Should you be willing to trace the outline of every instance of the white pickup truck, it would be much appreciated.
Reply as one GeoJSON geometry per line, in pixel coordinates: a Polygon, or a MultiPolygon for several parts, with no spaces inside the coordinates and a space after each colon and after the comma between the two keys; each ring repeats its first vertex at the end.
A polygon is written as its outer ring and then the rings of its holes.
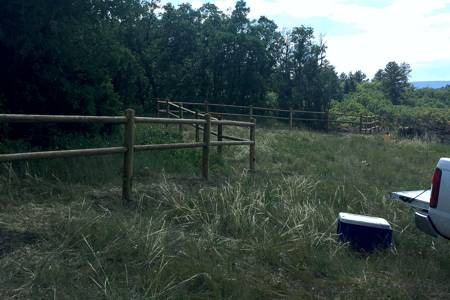
{"type": "Polygon", "coordinates": [[[431,189],[427,190],[423,190],[396,192],[391,193],[391,199],[406,202],[416,210],[415,215],[415,222],[417,227],[424,232],[433,236],[441,236],[450,239],[450,158],[441,158],[438,163],[433,176],[431,189]]]}

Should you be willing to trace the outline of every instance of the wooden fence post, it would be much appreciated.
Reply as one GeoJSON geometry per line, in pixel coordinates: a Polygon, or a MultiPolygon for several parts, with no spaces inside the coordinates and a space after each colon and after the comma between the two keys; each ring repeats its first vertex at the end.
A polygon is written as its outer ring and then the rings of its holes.
{"type": "Polygon", "coordinates": [[[371,125],[370,123],[370,132],[372,135],[375,131],[374,123],[375,119],[375,116],[371,116],[370,121],[371,125]]]}
{"type": "Polygon", "coordinates": [[[293,111],[292,107],[290,107],[289,114],[289,129],[291,130],[293,127],[293,111]]]}
{"type": "Polygon", "coordinates": [[[160,111],[160,107],[159,98],[157,98],[156,109],[156,117],[159,118],[160,111]]]}
{"type": "Polygon", "coordinates": [[[124,146],[127,150],[124,155],[123,181],[122,196],[123,204],[129,203],[132,199],[132,184],[133,176],[134,154],[135,125],[135,111],[132,109],[127,109],[125,113],[127,120],[125,127],[124,136],[124,146]]]}
{"type": "MultiPolygon", "coordinates": [[[[217,139],[220,143],[223,139],[223,124],[218,123],[220,124],[217,125],[217,139]]],[[[223,146],[221,145],[220,144],[217,148],[217,150],[218,154],[222,155],[223,150],[223,146]]],[[[222,115],[219,115],[218,118],[220,122],[223,119],[222,115]]]]}
{"type": "Polygon", "coordinates": [[[253,118],[253,105],[250,105],[249,108],[249,112],[250,122],[253,118]]]}
{"type": "Polygon", "coordinates": [[[365,130],[364,130],[366,134],[369,134],[370,132],[370,128],[368,124],[370,119],[370,116],[366,115],[365,118],[365,123],[364,121],[365,127],[364,125],[365,130]]]}
{"type": "MultiPolygon", "coordinates": [[[[200,141],[199,133],[200,131],[199,125],[197,122],[195,125],[195,141],[198,142],[200,141]]],[[[199,114],[197,110],[195,113],[195,119],[198,119],[199,114]]]]}
{"type": "MultiPolygon", "coordinates": [[[[170,100],[166,99],[166,118],[170,118],[170,110],[169,101],[170,100]]],[[[166,122],[165,127],[166,128],[168,128],[168,124],[166,122]]]]}
{"type": "Polygon", "coordinates": [[[205,101],[204,104],[205,114],[208,114],[209,112],[209,110],[208,101],[205,101]]]}
{"type": "Polygon", "coordinates": [[[329,117],[329,111],[326,111],[325,118],[326,116],[326,132],[329,132],[329,126],[330,122],[329,117]]]}
{"type": "MultiPolygon", "coordinates": [[[[182,120],[184,115],[183,112],[183,104],[181,103],[179,103],[179,116],[182,120]]],[[[183,126],[180,122],[179,127],[179,133],[182,137],[183,131],[183,126]]]]}
{"type": "Polygon", "coordinates": [[[368,120],[368,116],[366,114],[364,117],[363,128],[364,126],[364,133],[367,134],[368,134],[367,125],[368,120]]]}
{"type": "Polygon", "coordinates": [[[256,157],[256,122],[255,118],[252,118],[250,122],[254,124],[251,126],[250,127],[250,141],[254,142],[250,145],[250,151],[249,155],[250,155],[249,159],[250,171],[253,172],[255,171],[256,157]]]}
{"type": "Polygon", "coordinates": [[[203,141],[202,162],[202,171],[203,179],[208,180],[209,176],[209,159],[210,139],[211,119],[211,117],[209,113],[204,116],[206,117],[205,118],[206,122],[204,126],[203,137],[203,141]]]}
{"type": "Polygon", "coordinates": [[[360,115],[360,121],[359,128],[359,132],[362,133],[362,129],[363,117],[361,113],[360,115]]]}

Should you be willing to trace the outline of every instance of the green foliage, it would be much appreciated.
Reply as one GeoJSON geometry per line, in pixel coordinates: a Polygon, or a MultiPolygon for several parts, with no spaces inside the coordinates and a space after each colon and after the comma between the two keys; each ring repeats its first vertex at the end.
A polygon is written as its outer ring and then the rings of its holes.
{"type": "Polygon", "coordinates": [[[348,73],[350,74],[341,73],[339,77],[339,78],[341,85],[342,93],[345,95],[356,91],[358,84],[360,84],[368,80],[367,79],[366,75],[361,71],[359,70],[354,73],[350,72],[348,73]]]}
{"type": "Polygon", "coordinates": [[[363,113],[367,114],[369,112],[374,114],[383,115],[390,113],[393,109],[393,105],[390,101],[386,99],[383,93],[380,89],[380,84],[376,82],[372,83],[365,83],[358,85],[356,91],[346,96],[342,102],[333,101],[332,110],[333,112],[354,113],[358,114],[363,113]]]}
{"type": "Polygon", "coordinates": [[[320,40],[316,42],[312,27],[299,26],[292,29],[292,31],[286,33],[280,43],[280,66],[276,76],[279,83],[278,92],[280,99],[280,106],[284,108],[292,107],[299,109],[315,111],[325,111],[328,109],[331,99],[337,96],[339,89],[338,79],[333,67],[325,58],[326,45],[320,40]]]}
{"type": "Polygon", "coordinates": [[[342,101],[332,101],[330,112],[335,113],[340,113],[360,115],[374,114],[380,116],[387,122],[396,125],[393,127],[403,126],[416,128],[426,131],[446,130],[448,124],[450,112],[450,88],[432,89],[418,89],[408,88],[403,93],[403,105],[394,105],[385,94],[382,82],[375,80],[371,82],[365,82],[358,85],[355,91],[345,96],[342,101]]]}
{"type": "Polygon", "coordinates": [[[415,89],[408,89],[405,96],[405,105],[413,107],[421,107],[442,108],[446,108],[450,106],[450,86],[438,89],[427,88],[415,89]]]}
{"type": "Polygon", "coordinates": [[[263,102],[264,107],[272,108],[276,108],[278,105],[279,101],[278,94],[274,92],[270,91],[268,92],[267,92],[264,98],[264,104],[263,102]]]}
{"type": "Polygon", "coordinates": [[[405,63],[398,64],[393,61],[387,64],[384,70],[380,71],[375,75],[375,79],[380,81],[382,89],[386,96],[394,105],[401,104],[404,98],[404,94],[406,90],[409,86],[408,79],[411,69],[409,65],[405,63]]]}
{"type": "Polygon", "coordinates": [[[389,62],[384,69],[377,72],[372,82],[365,81],[363,76],[357,76],[360,80],[352,79],[353,74],[341,74],[340,79],[344,97],[341,99],[337,98],[331,105],[331,112],[353,114],[373,114],[381,116],[386,121],[396,125],[394,127],[402,126],[416,128],[423,130],[446,130],[449,113],[450,103],[450,88],[432,89],[413,89],[408,82],[408,77],[411,70],[408,64],[404,63],[400,64],[393,62],[389,62]]]}

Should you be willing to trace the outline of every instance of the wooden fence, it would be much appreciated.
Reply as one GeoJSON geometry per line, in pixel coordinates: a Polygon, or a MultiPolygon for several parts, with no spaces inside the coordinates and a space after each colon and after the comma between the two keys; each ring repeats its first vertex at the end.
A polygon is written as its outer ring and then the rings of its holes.
{"type": "Polygon", "coordinates": [[[219,117],[225,116],[230,117],[237,117],[247,119],[269,119],[280,120],[288,123],[291,130],[297,122],[305,124],[313,122],[322,123],[323,127],[327,131],[340,125],[345,124],[352,126],[353,130],[366,134],[381,132],[383,123],[379,116],[369,115],[344,114],[314,111],[310,111],[290,109],[280,109],[261,107],[210,103],[206,101],[202,103],[196,102],[184,102],[168,100],[157,100],[157,116],[181,118],[186,114],[196,117],[201,117],[206,113],[210,113],[214,116],[219,117]]]}
{"type": "Polygon", "coordinates": [[[70,157],[117,154],[123,154],[123,174],[122,197],[124,203],[129,202],[132,198],[132,187],[134,168],[134,153],[140,151],[195,148],[202,148],[202,175],[204,179],[208,179],[209,175],[209,157],[210,147],[218,147],[220,154],[222,151],[222,147],[226,145],[234,146],[237,145],[250,145],[249,164],[250,171],[255,171],[256,142],[255,137],[256,126],[254,118],[251,122],[213,119],[210,114],[202,114],[202,118],[190,119],[180,118],[176,119],[170,118],[136,117],[133,109],[127,109],[124,116],[78,116],[56,115],[33,115],[11,114],[0,114],[0,122],[6,122],[10,123],[25,122],[80,123],[90,123],[119,124],[125,126],[123,146],[115,147],[87,149],[65,150],[21,153],[5,154],[0,154],[0,163],[33,159],[70,157]],[[136,124],[150,124],[148,123],[166,124],[177,124],[181,127],[184,124],[195,126],[196,130],[196,141],[188,143],[156,144],[135,145],[135,130],[136,124]],[[223,141],[223,139],[231,139],[221,134],[224,126],[237,126],[249,128],[249,139],[240,139],[223,141]],[[210,137],[212,133],[211,128],[212,125],[217,125],[219,134],[216,133],[217,141],[211,141],[210,137]],[[200,143],[199,130],[203,130],[203,137],[200,143]]]}

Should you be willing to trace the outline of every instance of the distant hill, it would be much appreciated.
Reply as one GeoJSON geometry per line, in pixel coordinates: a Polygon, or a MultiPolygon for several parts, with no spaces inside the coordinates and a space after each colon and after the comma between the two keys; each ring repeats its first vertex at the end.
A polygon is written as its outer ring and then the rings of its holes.
{"type": "Polygon", "coordinates": [[[416,82],[411,82],[412,85],[416,88],[435,88],[433,89],[439,88],[446,87],[444,86],[450,85],[450,81],[418,81],[416,82]]]}

